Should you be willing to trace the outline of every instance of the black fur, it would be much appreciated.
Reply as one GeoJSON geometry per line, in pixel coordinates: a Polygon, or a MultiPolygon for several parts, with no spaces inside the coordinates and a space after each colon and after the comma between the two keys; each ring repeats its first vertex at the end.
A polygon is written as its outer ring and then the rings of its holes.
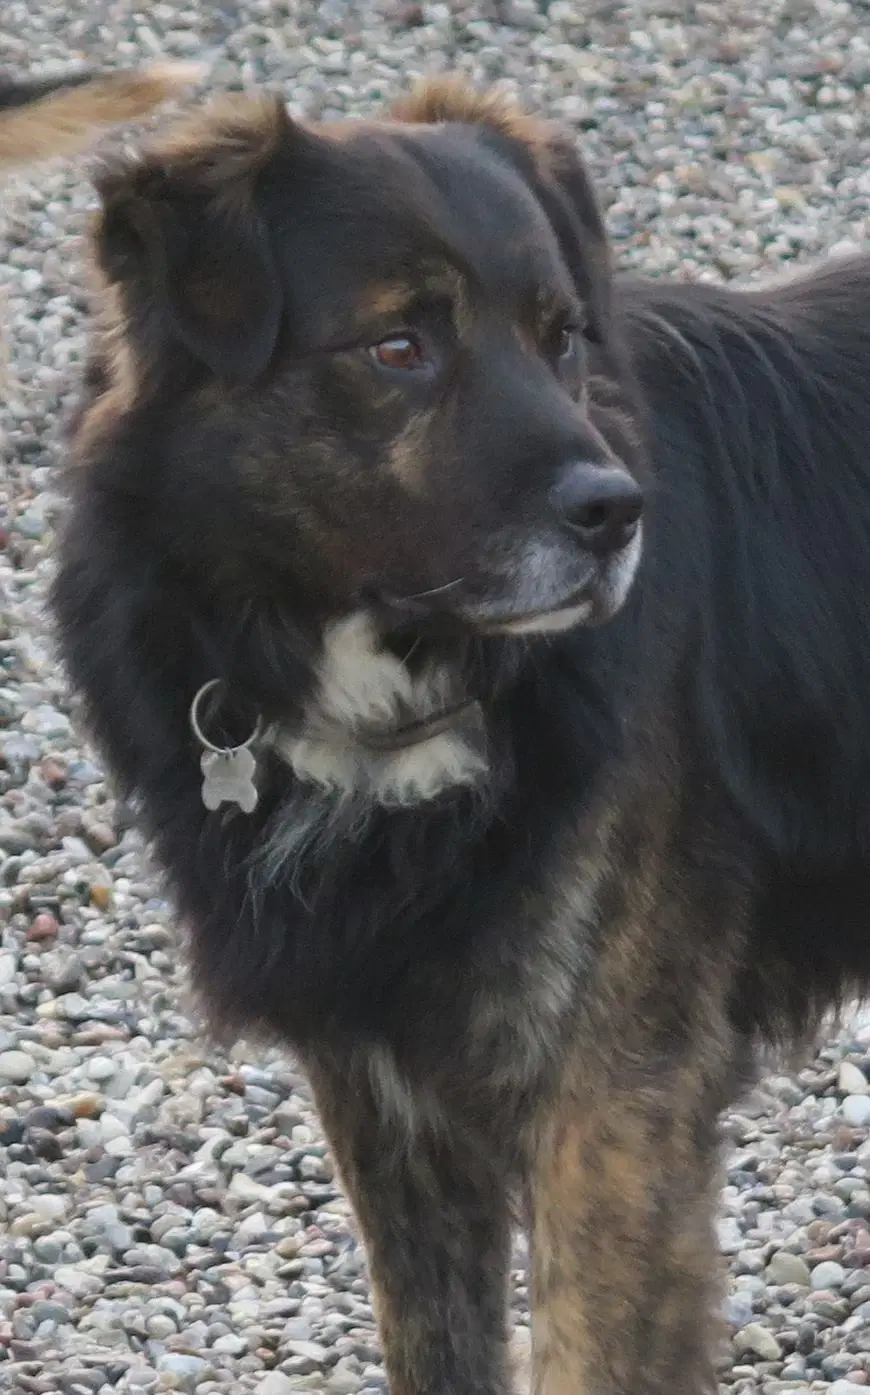
{"type": "MultiPolygon", "coordinates": [[[[822,1005],[870,981],[870,737],[870,606],[863,582],[870,579],[870,402],[865,381],[870,352],[870,259],[833,267],[776,291],[747,293],[639,282],[618,284],[619,308],[654,435],[655,490],[649,512],[645,564],[627,609],[604,629],[536,643],[519,663],[509,640],[480,641],[475,656],[485,690],[489,672],[512,672],[489,711],[514,771],[483,822],[471,797],[438,808],[379,814],[360,841],[333,846],[321,896],[311,912],[277,889],[254,920],[248,902],[249,863],[283,786],[277,775],[255,818],[216,820],[205,816],[183,698],[214,674],[237,678],[268,709],[278,700],[296,707],[309,682],[304,652],[268,613],[235,623],[211,615],[159,550],[159,534],[144,526],[140,491],[155,469],[150,457],[157,426],[137,422],[135,439],[118,443],[110,464],[112,489],[89,487],[78,497],[55,599],[75,686],[85,692],[112,765],[144,803],[145,818],[174,874],[184,916],[196,927],[197,978],[219,1021],[234,1029],[254,1016],[294,1039],[307,1019],[392,1034],[390,1003],[399,1019],[407,1017],[406,974],[425,988],[459,953],[484,953],[487,936],[501,933],[500,907],[534,882],[553,831],[624,758],[634,724],[659,705],[680,711],[710,793],[742,830],[740,874],[754,887],[754,934],[737,1011],[745,1027],[801,1029],[822,1005]]],[[[189,520],[173,519],[173,530],[196,529],[194,497],[189,520]]]]}

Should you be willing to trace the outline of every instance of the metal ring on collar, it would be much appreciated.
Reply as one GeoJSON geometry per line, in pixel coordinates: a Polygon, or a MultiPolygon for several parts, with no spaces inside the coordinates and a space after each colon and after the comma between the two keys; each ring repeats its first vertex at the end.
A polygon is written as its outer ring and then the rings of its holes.
{"type": "Polygon", "coordinates": [[[258,716],[253,732],[246,741],[235,746],[217,746],[206,737],[200,725],[199,716],[202,702],[211,693],[223,685],[223,679],[217,678],[206,682],[196,693],[189,708],[189,721],[192,730],[197,739],[205,749],[213,753],[228,756],[251,747],[262,734],[262,719],[258,716]]]}

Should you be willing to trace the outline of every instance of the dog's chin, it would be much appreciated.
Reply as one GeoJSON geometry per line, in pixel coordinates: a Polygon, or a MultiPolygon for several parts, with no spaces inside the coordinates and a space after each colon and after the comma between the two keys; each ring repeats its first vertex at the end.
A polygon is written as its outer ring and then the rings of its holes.
{"type": "Polygon", "coordinates": [[[568,604],[552,609],[515,615],[494,616],[490,617],[483,616],[475,622],[475,628],[482,633],[521,637],[534,635],[555,634],[601,622],[595,619],[596,604],[591,598],[581,598],[572,604],[568,604]]]}
{"type": "Polygon", "coordinates": [[[521,637],[562,633],[575,629],[604,625],[615,617],[622,608],[630,594],[641,556],[640,532],[622,553],[595,566],[593,572],[582,584],[556,598],[548,594],[537,607],[524,603],[529,586],[523,585],[523,602],[511,604],[505,600],[503,592],[498,602],[480,604],[463,611],[463,619],[479,633],[521,637]]]}
{"type": "Polygon", "coordinates": [[[578,595],[553,608],[514,613],[500,608],[489,613],[484,609],[467,619],[478,633],[521,637],[526,636],[556,634],[606,623],[619,609],[586,590],[578,595]]]}

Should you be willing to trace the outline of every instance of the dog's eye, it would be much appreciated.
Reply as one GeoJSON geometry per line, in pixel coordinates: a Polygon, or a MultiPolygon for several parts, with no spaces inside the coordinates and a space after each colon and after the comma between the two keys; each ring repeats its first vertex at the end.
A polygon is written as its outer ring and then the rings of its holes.
{"type": "Polygon", "coordinates": [[[409,372],[424,370],[429,367],[429,361],[419,341],[410,335],[395,335],[383,340],[369,348],[369,353],[380,366],[392,371],[409,372]]]}

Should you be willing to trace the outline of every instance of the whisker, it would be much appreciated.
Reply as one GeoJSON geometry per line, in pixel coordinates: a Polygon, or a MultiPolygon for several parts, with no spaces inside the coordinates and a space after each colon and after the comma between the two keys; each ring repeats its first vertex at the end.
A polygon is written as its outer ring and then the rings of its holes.
{"type": "Polygon", "coordinates": [[[399,598],[402,601],[414,601],[426,599],[440,594],[455,588],[463,583],[465,577],[460,577],[448,583],[406,596],[399,598]]]}

